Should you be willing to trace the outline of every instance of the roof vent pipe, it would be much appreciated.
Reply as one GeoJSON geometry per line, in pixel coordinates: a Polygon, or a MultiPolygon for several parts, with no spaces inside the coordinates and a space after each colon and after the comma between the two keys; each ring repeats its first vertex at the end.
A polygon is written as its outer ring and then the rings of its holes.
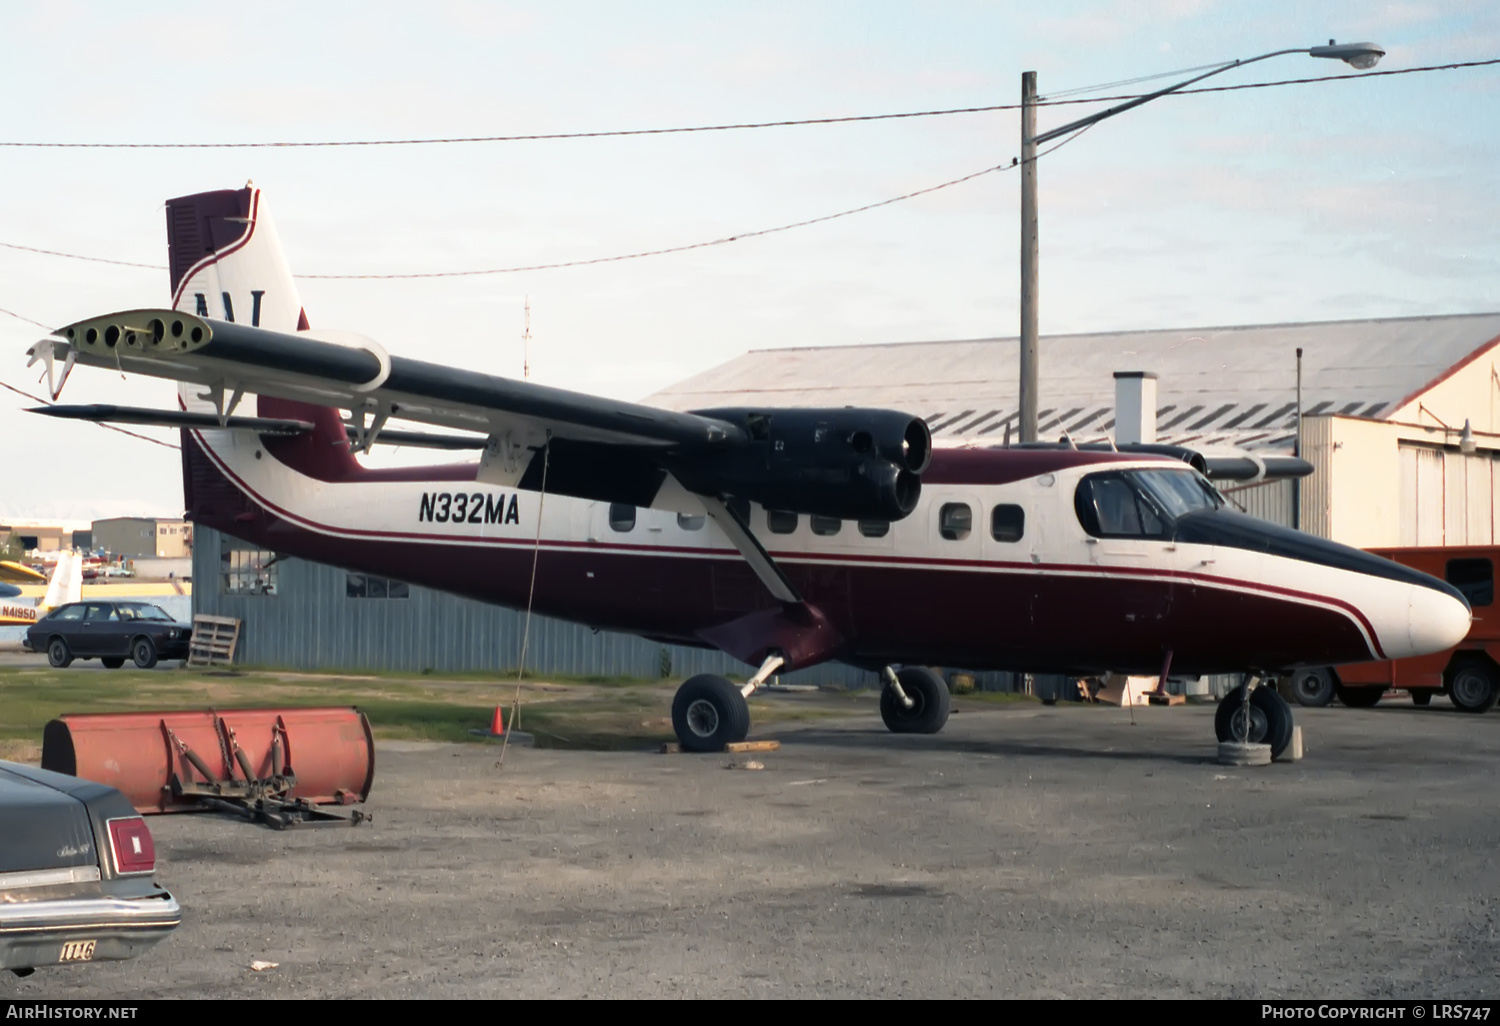
{"type": "Polygon", "coordinates": [[[1154,444],[1157,440],[1156,424],[1157,416],[1157,373],[1146,371],[1120,371],[1114,373],[1115,385],[1115,444],[1154,444]]]}

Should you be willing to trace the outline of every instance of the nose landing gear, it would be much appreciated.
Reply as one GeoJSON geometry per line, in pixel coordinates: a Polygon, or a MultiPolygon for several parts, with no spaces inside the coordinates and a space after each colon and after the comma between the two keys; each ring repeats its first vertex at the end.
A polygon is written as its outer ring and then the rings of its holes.
{"type": "Polygon", "coordinates": [[[1291,743],[1293,728],[1293,715],[1290,705],[1271,687],[1265,686],[1259,678],[1247,674],[1246,683],[1235,689],[1220,702],[1215,717],[1215,730],[1218,741],[1270,745],[1272,758],[1279,757],[1291,743]]]}

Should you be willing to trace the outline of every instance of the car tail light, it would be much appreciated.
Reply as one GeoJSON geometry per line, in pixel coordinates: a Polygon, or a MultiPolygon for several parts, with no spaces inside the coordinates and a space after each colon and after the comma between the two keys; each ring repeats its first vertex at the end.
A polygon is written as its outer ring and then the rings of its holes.
{"type": "Polygon", "coordinates": [[[121,875],[130,874],[150,873],[154,871],[155,861],[154,841],[144,819],[137,816],[108,820],[108,826],[116,873],[121,875]]]}

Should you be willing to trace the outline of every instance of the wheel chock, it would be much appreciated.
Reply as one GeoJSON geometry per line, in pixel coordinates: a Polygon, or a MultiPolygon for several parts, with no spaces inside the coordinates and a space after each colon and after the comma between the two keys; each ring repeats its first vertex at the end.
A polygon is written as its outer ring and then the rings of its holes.
{"type": "Polygon", "coordinates": [[[1231,766],[1265,766],[1271,763],[1271,746],[1267,744],[1228,741],[1218,743],[1218,756],[1217,761],[1221,764],[1231,766]]]}
{"type": "MultiPolygon", "coordinates": [[[[756,741],[733,742],[726,744],[722,750],[723,753],[736,754],[750,752],[764,752],[780,750],[781,742],[774,740],[759,740],[756,741]]],[[[683,750],[679,742],[662,742],[659,749],[660,754],[680,754],[683,750]]]]}

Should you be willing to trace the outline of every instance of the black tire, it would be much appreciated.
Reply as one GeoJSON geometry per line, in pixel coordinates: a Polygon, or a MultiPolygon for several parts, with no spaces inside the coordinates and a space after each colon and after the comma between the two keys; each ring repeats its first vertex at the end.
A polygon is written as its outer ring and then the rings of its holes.
{"type": "Polygon", "coordinates": [[[1250,693],[1249,712],[1249,730],[1245,728],[1245,690],[1243,685],[1221,700],[1215,715],[1215,731],[1218,742],[1240,742],[1269,744],[1273,758],[1280,756],[1290,744],[1294,725],[1291,706],[1270,686],[1260,686],[1250,693]]]}
{"type": "Polygon", "coordinates": [[[1363,686],[1355,687],[1339,685],[1337,692],[1338,697],[1342,704],[1351,708],[1373,708],[1380,700],[1386,689],[1382,686],[1363,686]]]}
{"type": "Polygon", "coordinates": [[[49,640],[47,650],[49,665],[55,668],[65,668],[70,665],[74,658],[68,645],[62,637],[55,637],[49,640]]]}
{"type": "Polygon", "coordinates": [[[672,713],[674,731],[683,749],[692,752],[721,752],[728,743],[744,740],[750,728],[750,717],[747,703],[739,687],[722,677],[709,674],[701,674],[688,679],[679,687],[674,698],[672,713]]]}
{"type": "Polygon", "coordinates": [[[1500,694],[1500,688],[1495,669],[1490,663],[1478,661],[1467,661],[1451,666],[1445,675],[1450,700],[1456,708],[1468,713],[1484,713],[1494,706],[1500,694]]]}
{"type": "Polygon", "coordinates": [[[1328,667],[1306,667],[1295,670],[1290,679],[1290,689],[1293,697],[1298,704],[1305,707],[1324,707],[1330,704],[1335,696],[1337,686],[1331,671],[1328,667]]]}
{"type": "Polygon", "coordinates": [[[1430,704],[1433,693],[1432,689],[1424,688],[1419,689],[1411,689],[1410,696],[1413,704],[1418,707],[1426,707],[1430,704]]]}
{"type": "Polygon", "coordinates": [[[880,709],[883,721],[889,730],[895,733],[934,734],[942,730],[950,714],[951,704],[950,694],[943,679],[926,667],[905,667],[896,674],[903,691],[913,704],[908,709],[889,687],[882,688],[880,699],[880,709]]]}
{"type": "Polygon", "coordinates": [[[134,663],[139,669],[150,669],[156,665],[158,659],[157,648],[150,638],[142,636],[133,640],[131,646],[131,656],[134,663]]]}
{"type": "Polygon", "coordinates": [[[122,667],[125,661],[123,657],[101,657],[100,661],[104,668],[109,669],[118,669],[122,667]]]}

